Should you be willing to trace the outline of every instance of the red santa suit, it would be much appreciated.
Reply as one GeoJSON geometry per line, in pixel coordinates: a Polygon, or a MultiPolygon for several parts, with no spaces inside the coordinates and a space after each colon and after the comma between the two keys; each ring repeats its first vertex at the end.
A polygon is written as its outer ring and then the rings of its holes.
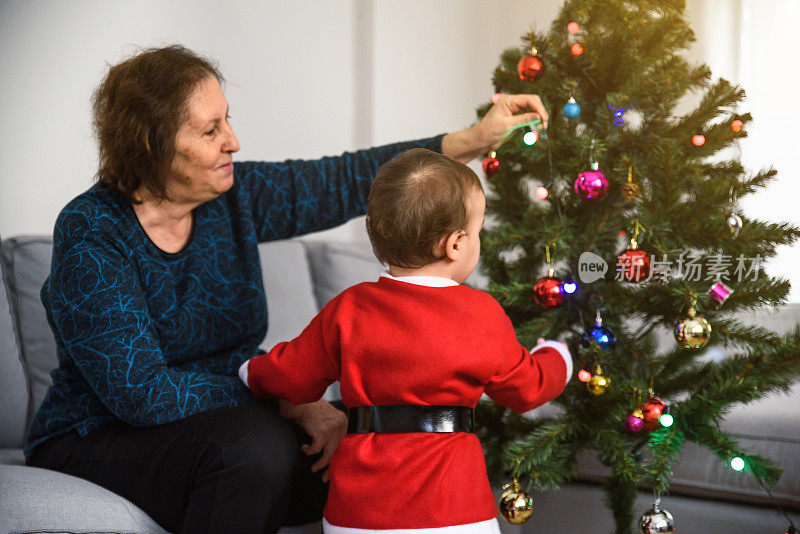
{"type": "MultiPolygon", "coordinates": [[[[342,400],[347,407],[401,405],[475,406],[483,393],[519,414],[551,400],[561,393],[573,370],[570,356],[562,344],[547,341],[530,352],[517,341],[512,325],[501,306],[489,295],[444,278],[419,276],[396,278],[384,274],[378,281],[351,286],[327,304],[296,339],[276,345],[269,353],[244,362],[239,374],[257,397],[279,397],[297,405],[319,400],[329,385],[339,379],[342,400]]],[[[355,534],[364,529],[383,530],[435,529],[448,534],[498,532],[495,502],[488,480],[481,443],[473,433],[418,433],[351,433],[343,438],[330,463],[330,489],[323,522],[326,533],[355,534]]]]}

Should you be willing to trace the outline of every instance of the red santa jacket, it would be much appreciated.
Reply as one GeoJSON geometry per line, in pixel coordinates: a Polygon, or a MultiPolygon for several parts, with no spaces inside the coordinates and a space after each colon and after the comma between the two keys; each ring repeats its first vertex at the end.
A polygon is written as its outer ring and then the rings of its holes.
{"type": "MultiPolygon", "coordinates": [[[[489,294],[463,286],[429,287],[385,277],[351,287],[329,302],[296,339],[276,345],[270,352],[244,363],[242,377],[258,398],[284,398],[295,405],[319,400],[330,383],[339,379],[343,403],[349,407],[380,405],[452,405],[474,407],[484,392],[500,404],[521,414],[560,395],[572,366],[556,347],[547,345],[531,353],[517,341],[513,327],[500,305],[489,294]]],[[[497,516],[479,439],[472,433],[425,433],[379,434],[347,434],[330,462],[330,490],[324,517],[333,526],[369,529],[406,529],[440,527],[481,522],[497,516]]]]}

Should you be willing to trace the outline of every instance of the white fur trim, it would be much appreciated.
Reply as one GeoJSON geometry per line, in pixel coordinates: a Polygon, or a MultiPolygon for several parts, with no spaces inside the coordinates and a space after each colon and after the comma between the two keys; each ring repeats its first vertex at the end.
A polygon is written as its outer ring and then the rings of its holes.
{"type": "Polygon", "coordinates": [[[529,351],[532,353],[539,349],[546,347],[550,347],[557,350],[564,360],[567,368],[565,386],[571,378],[573,371],[573,364],[570,352],[566,348],[562,343],[556,341],[548,340],[539,344],[529,351]]]}
{"type": "Polygon", "coordinates": [[[250,360],[248,359],[239,367],[238,374],[240,378],[249,389],[248,376],[248,367],[250,360]]]}
{"type": "Polygon", "coordinates": [[[445,277],[427,276],[406,276],[396,277],[388,273],[383,273],[379,276],[394,280],[422,286],[433,287],[444,287],[461,285],[454,280],[445,277]]]}
{"type": "Polygon", "coordinates": [[[329,523],[324,517],[322,521],[324,534],[366,534],[370,533],[391,534],[501,534],[498,523],[496,518],[490,520],[474,523],[433,528],[403,529],[366,529],[334,526],[329,523]]]}

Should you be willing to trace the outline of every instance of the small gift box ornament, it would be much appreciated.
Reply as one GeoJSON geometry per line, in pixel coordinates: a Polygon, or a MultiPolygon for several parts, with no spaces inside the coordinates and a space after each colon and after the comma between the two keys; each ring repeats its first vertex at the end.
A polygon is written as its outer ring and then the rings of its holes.
{"type": "Polygon", "coordinates": [[[718,283],[713,284],[709,290],[708,293],[712,300],[716,302],[721,305],[734,291],[730,288],[721,282],[716,282],[718,283]]]}

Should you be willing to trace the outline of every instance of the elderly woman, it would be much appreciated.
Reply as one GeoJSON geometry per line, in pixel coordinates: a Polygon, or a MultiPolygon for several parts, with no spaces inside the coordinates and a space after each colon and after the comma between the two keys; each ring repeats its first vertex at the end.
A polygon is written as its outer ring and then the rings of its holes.
{"type": "Polygon", "coordinates": [[[423,146],[465,162],[498,144],[513,126],[547,115],[539,99],[532,95],[505,96],[474,127],[460,132],[309,161],[232,162],[239,145],[229,120],[227,102],[221,88],[221,75],[209,61],[180,46],[146,50],[112,67],[94,95],[94,118],[100,153],[99,183],[66,205],[55,224],[52,268],[40,294],[57,343],[59,366],[52,374],[53,383],[35,417],[26,446],[27,463],[89,479],[132,501],[166,529],[175,532],[274,532],[282,525],[319,520],[326,497],[326,466],[345,431],[345,415],[324,401],[300,406],[259,403],[236,375],[241,363],[257,354],[269,321],[256,244],[329,228],[364,213],[371,180],[380,165],[402,150],[423,146]]]}

